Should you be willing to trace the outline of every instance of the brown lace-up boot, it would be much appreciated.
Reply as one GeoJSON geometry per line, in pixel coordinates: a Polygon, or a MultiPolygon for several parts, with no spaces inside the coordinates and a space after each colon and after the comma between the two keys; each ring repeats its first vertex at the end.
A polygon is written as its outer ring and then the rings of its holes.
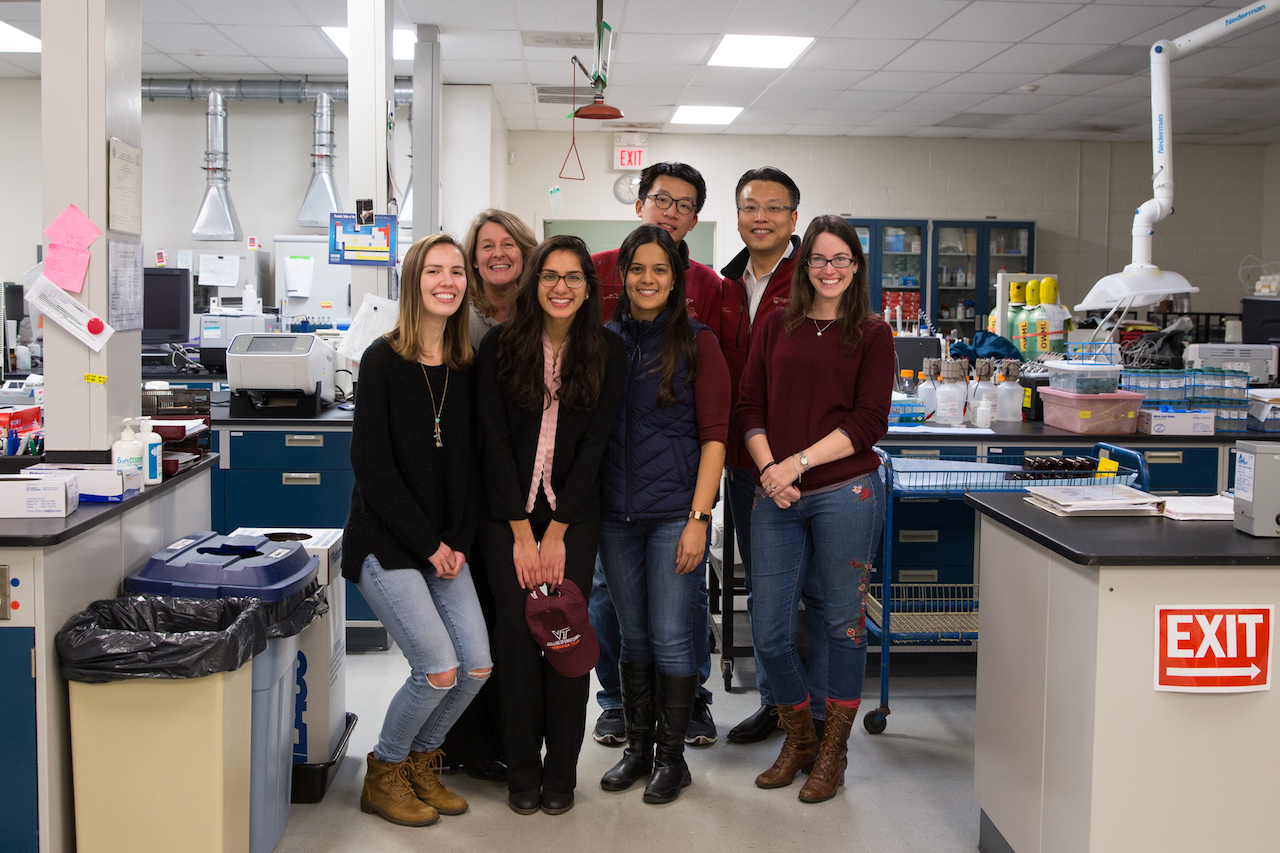
{"type": "Polygon", "coordinates": [[[422,802],[415,796],[409,779],[410,767],[408,759],[397,763],[380,762],[369,752],[367,759],[367,771],[361,795],[360,805],[363,813],[376,814],[392,823],[407,826],[423,826],[433,824],[440,819],[436,809],[422,802]]]}
{"type": "Polygon", "coordinates": [[[808,803],[817,803],[833,798],[839,785],[844,784],[844,776],[847,765],[847,741],[858,710],[828,701],[824,734],[811,773],[799,793],[799,800],[808,803]]]}
{"type": "Polygon", "coordinates": [[[777,708],[780,724],[787,735],[777,758],[770,768],[756,778],[755,783],[760,788],[776,788],[790,785],[799,769],[813,760],[818,748],[818,743],[814,733],[813,720],[807,703],[803,708],[778,704],[777,708]]]}
{"type": "Polygon", "coordinates": [[[414,793],[420,801],[430,806],[443,815],[460,815],[468,810],[468,803],[463,797],[449,790],[439,778],[438,774],[442,771],[444,752],[438,749],[427,753],[411,751],[408,758],[410,769],[409,777],[414,793]]]}

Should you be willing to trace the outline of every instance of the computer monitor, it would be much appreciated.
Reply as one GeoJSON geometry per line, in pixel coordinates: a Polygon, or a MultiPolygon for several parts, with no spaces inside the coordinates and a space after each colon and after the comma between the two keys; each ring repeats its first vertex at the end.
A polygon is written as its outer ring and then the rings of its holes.
{"type": "Polygon", "coordinates": [[[1280,345],[1280,298],[1246,297],[1241,299],[1242,311],[1242,344],[1267,344],[1280,345]]]}
{"type": "Polygon", "coordinates": [[[942,353],[941,342],[937,337],[913,337],[895,336],[893,340],[898,359],[899,370],[909,369],[918,374],[923,370],[923,361],[927,358],[940,358],[942,353]]]}
{"type": "Polygon", "coordinates": [[[187,343],[191,338],[191,308],[192,288],[190,270],[177,268],[146,268],[144,273],[142,346],[160,346],[171,343],[187,343]]]}
{"type": "MultiPolygon", "coordinates": [[[[15,330],[25,315],[25,307],[23,297],[23,285],[10,282],[4,282],[4,312],[6,321],[13,321],[15,330]]],[[[6,346],[10,348],[16,346],[17,340],[9,340],[8,325],[4,330],[6,346]]]]}

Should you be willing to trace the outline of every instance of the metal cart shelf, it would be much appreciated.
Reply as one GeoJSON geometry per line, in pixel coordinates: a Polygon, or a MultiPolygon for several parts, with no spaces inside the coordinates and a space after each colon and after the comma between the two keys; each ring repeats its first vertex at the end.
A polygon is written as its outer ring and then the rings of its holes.
{"type": "Polygon", "coordinates": [[[887,725],[891,646],[911,644],[972,644],[978,637],[979,611],[979,584],[937,584],[893,583],[892,557],[894,536],[893,498],[962,498],[967,491],[1020,491],[1028,485],[1102,486],[1124,484],[1146,490],[1149,483],[1145,460],[1136,452],[1107,443],[1097,443],[1091,452],[1094,459],[1116,460],[1116,471],[1076,472],[1044,472],[1054,478],[1029,482],[1013,475],[1026,473],[1020,456],[977,456],[924,458],[893,458],[878,448],[886,485],[886,516],[883,534],[882,584],[869,585],[865,600],[869,634],[880,640],[880,706],[864,714],[863,725],[872,735],[882,733],[887,725]]]}

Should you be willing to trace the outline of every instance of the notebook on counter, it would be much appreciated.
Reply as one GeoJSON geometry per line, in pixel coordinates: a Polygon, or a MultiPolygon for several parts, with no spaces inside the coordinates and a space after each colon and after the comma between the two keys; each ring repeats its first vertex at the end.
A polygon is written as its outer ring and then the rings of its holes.
{"type": "Polygon", "coordinates": [[[1027,502],[1060,516],[1069,517],[1108,516],[1153,516],[1162,514],[1165,498],[1147,493],[1125,485],[1107,485],[1103,486],[1026,486],[1027,502]]]}

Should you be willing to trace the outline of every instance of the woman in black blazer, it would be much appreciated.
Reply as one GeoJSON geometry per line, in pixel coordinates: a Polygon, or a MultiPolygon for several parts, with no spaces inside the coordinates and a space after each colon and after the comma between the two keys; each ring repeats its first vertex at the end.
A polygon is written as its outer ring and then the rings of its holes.
{"type": "Polygon", "coordinates": [[[495,651],[502,678],[503,731],[510,805],[519,814],[562,813],[572,808],[578,755],[585,731],[589,673],[572,679],[554,670],[532,638],[525,623],[525,601],[531,588],[544,583],[553,589],[567,578],[588,596],[596,556],[599,524],[599,467],[618,407],[625,361],[622,339],[602,327],[596,271],[584,242],[575,237],[558,236],[541,243],[527,262],[510,319],[486,335],[478,351],[479,404],[485,444],[485,473],[490,512],[483,535],[485,560],[498,611],[495,651]]]}

